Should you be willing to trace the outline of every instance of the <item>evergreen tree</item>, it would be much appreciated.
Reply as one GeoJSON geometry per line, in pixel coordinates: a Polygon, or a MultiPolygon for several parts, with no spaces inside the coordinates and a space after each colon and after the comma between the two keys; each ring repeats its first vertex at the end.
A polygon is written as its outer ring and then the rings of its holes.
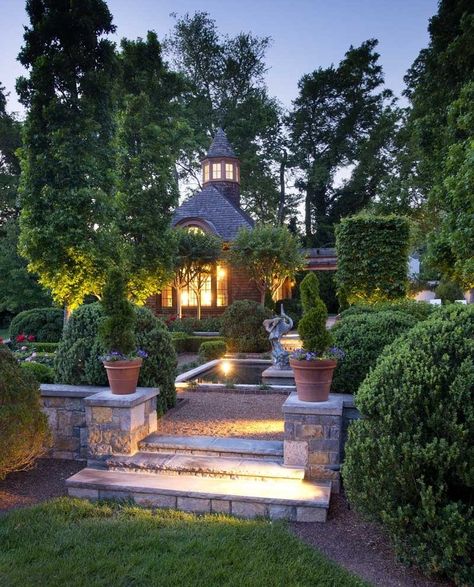
{"type": "Polygon", "coordinates": [[[18,80],[17,87],[21,102],[28,110],[24,132],[24,146],[21,157],[22,173],[20,192],[22,210],[20,244],[22,252],[29,261],[29,269],[38,273],[41,284],[51,290],[55,300],[71,307],[78,306],[87,294],[99,295],[103,286],[108,259],[114,257],[116,248],[111,237],[113,217],[110,213],[114,179],[114,114],[111,101],[116,59],[113,44],[103,37],[115,30],[110,12],[103,0],[83,0],[77,3],[66,0],[28,0],[26,6],[31,25],[25,29],[24,44],[19,56],[20,63],[29,70],[29,76],[18,80]]]}
{"type": "Polygon", "coordinates": [[[178,188],[174,172],[181,145],[189,137],[190,130],[183,117],[178,99],[184,89],[184,82],[180,76],[170,71],[163,61],[160,44],[155,33],[149,32],[145,40],[130,41],[124,39],[121,44],[122,51],[120,55],[121,69],[120,109],[117,141],[118,145],[118,189],[116,201],[118,214],[118,229],[123,245],[123,258],[129,280],[128,288],[133,300],[141,304],[170,280],[174,254],[174,239],[170,229],[172,211],[178,203],[178,188]]]}

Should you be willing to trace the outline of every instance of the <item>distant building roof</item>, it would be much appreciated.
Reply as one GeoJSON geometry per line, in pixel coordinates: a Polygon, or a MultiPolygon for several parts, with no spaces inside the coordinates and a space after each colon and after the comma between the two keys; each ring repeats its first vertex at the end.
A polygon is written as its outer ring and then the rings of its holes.
{"type": "Polygon", "coordinates": [[[207,158],[222,157],[231,157],[236,158],[236,155],[223,129],[219,128],[208,151],[206,156],[207,158]]]}
{"type": "Polygon", "coordinates": [[[216,232],[223,240],[228,242],[234,240],[240,228],[252,228],[254,224],[253,220],[243,211],[239,209],[235,206],[226,198],[224,194],[212,185],[208,185],[202,190],[193,195],[180,206],[176,210],[173,217],[173,225],[176,225],[186,220],[194,219],[200,219],[214,227],[216,232]]]}

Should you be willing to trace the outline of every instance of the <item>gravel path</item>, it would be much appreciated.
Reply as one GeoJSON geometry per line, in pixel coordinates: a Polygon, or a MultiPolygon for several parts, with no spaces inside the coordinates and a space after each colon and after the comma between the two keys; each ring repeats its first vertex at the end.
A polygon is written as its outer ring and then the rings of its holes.
{"type": "Polygon", "coordinates": [[[276,394],[242,394],[227,392],[180,392],[178,397],[188,400],[167,413],[158,423],[158,432],[162,434],[185,436],[199,435],[214,436],[245,437],[264,440],[283,440],[283,434],[284,426],[281,407],[287,396],[276,394]]]}

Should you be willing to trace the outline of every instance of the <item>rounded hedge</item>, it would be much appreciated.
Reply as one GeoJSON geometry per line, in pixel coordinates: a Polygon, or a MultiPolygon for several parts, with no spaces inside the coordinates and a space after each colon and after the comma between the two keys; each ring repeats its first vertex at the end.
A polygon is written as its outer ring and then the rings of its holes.
{"type": "MultiPolygon", "coordinates": [[[[81,306],[71,314],[67,324],[56,355],[55,366],[55,378],[57,382],[76,385],[82,384],[93,385],[108,385],[105,370],[99,358],[105,351],[98,335],[99,327],[104,319],[103,310],[99,302],[81,306]]],[[[155,317],[149,309],[141,307],[134,307],[136,315],[135,334],[137,347],[146,351],[149,356],[144,361],[140,372],[139,385],[147,387],[160,386],[160,394],[158,398],[159,411],[163,413],[175,404],[176,398],[175,383],[177,359],[171,335],[162,321],[155,317]]]]}
{"type": "Polygon", "coordinates": [[[31,361],[32,362],[27,362],[23,361],[25,362],[20,363],[20,367],[25,371],[31,374],[36,379],[38,383],[47,383],[49,384],[54,383],[54,369],[48,365],[31,361]]]}
{"type": "Polygon", "coordinates": [[[406,299],[401,300],[386,302],[379,302],[372,304],[356,304],[343,311],[340,315],[341,319],[350,316],[385,311],[398,311],[414,317],[418,321],[427,319],[437,308],[427,302],[421,301],[417,301],[406,299]]]}
{"type": "Polygon", "coordinates": [[[208,361],[221,358],[226,352],[226,346],[225,342],[221,341],[209,341],[201,343],[199,350],[199,355],[202,360],[208,361]]]}
{"type": "Polygon", "coordinates": [[[331,391],[345,393],[356,393],[360,385],[372,367],[374,367],[378,357],[384,352],[384,347],[392,342],[403,333],[415,326],[417,321],[413,316],[396,311],[379,311],[346,316],[335,324],[331,331],[333,338],[334,345],[342,349],[345,353],[344,361],[339,361],[334,374],[331,391]]]}
{"type": "Polygon", "coordinates": [[[225,337],[227,347],[230,352],[264,352],[269,350],[270,346],[268,335],[263,326],[263,321],[272,317],[272,312],[257,302],[248,300],[243,300],[234,302],[225,311],[222,317],[221,335],[225,337]]]}
{"type": "Polygon", "coordinates": [[[8,473],[24,469],[33,464],[34,460],[43,454],[50,445],[51,438],[46,415],[41,411],[39,386],[36,380],[22,369],[9,350],[2,345],[0,349],[0,479],[4,478],[8,473]]]}
{"type": "Polygon", "coordinates": [[[64,311],[59,308],[37,308],[21,312],[14,317],[10,325],[9,332],[10,339],[14,341],[19,334],[34,335],[37,342],[57,342],[61,339],[64,321],[64,311]]]}
{"type": "Polygon", "coordinates": [[[360,388],[355,402],[363,417],[350,426],[343,472],[343,478],[349,500],[357,509],[384,524],[392,537],[398,552],[406,562],[417,564],[426,572],[446,574],[460,585],[472,585],[474,579],[472,563],[474,559],[474,504],[472,500],[474,482],[474,306],[453,305],[445,308],[428,320],[419,324],[387,349],[360,388]]]}

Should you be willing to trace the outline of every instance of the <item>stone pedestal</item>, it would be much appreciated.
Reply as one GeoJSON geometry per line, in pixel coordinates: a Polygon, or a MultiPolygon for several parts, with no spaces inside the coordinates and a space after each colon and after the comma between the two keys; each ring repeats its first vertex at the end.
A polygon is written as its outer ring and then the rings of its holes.
{"type": "Polygon", "coordinates": [[[262,378],[263,382],[270,385],[289,386],[295,386],[294,378],[294,374],[292,368],[286,369],[279,369],[274,366],[272,366],[262,371],[262,378]]]}
{"type": "Polygon", "coordinates": [[[113,395],[109,389],[84,399],[88,434],[88,466],[100,466],[110,455],[132,455],[138,450],[138,442],[157,429],[157,397],[160,391],[156,388],[138,388],[134,394],[124,395],[113,395]]]}
{"type": "Polygon", "coordinates": [[[344,402],[352,402],[352,397],[341,394],[331,394],[327,402],[305,402],[299,400],[296,393],[292,393],[285,402],[282,408],[284,416],[285,435],[284,442],[284,463],[288,466],[304,466],[307,478],[318,480],[331,480],[333,484],[333,490],[338,493],[340,484],[340,465],[341,461],[343,416],[344,402]]]}

